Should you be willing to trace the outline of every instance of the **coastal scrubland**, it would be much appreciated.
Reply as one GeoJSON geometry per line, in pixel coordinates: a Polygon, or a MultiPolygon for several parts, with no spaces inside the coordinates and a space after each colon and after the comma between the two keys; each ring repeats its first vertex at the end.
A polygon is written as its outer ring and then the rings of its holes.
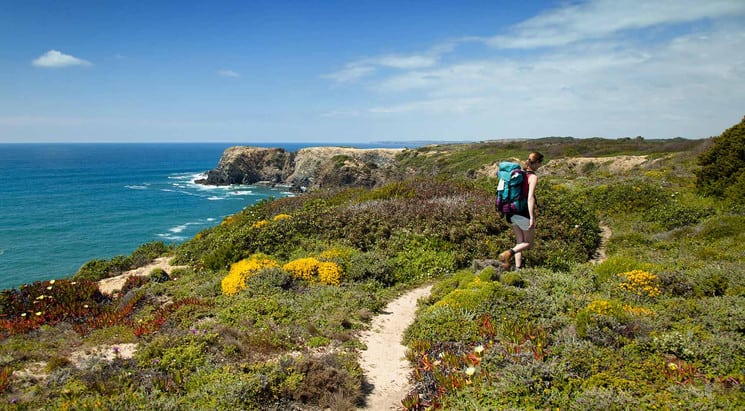
{"type": "Polygon", "coordinates": [[[591,139],[553,138],[523,141],[435,145],[401,152],[386,183],[374,188],[329,189],[254,204],[181,244],[146,243],[131,255],[87,263],[75,277],[34,283],[0,293],[0,404],[21,409],[165,409],[348,410],[363,406],[368,388],[358,360],[360,333],[396,294],[427,282],[434,286],[405,335],[414,389],[401,403],[405,409],[733,409],[745,407],[745,208],[738,190],[745,177],[707,192],[705,170],[722,157],[708,155],[728,142],[732,151],[745,146],[745,126],[741,123],[712,140],[591,139]],[[494,163],[514,157],[523,158],[532,150],[542,151],[549,161],[539,183],[540,222],[537,246],[526,254],[526,270],[473,269],[472,260],[492,258],[511,245],[512,232],[494,211],[494,163]],[[129,279],[118,293],[102,295],[96,282],[166,254],[181,268],[129,279]],[[592,261],[600,244],[601,225],[611,229],[604,262],[592,261]],[[620,169],[608,166],[618,155],[644,157],[620,169]],[[561,161],[574,157],[593,158],[579,166],[561,161]]]}

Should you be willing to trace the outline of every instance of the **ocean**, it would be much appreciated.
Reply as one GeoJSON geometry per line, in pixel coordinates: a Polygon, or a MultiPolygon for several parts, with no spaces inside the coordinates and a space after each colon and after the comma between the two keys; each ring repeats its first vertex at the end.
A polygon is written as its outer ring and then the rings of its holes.
{"type": "MultiPolygon", "coordinates": [[[[203,229],[219,224],[223,218],[263,199],[292,195],[284,189],[255,186],[214,187],[195,184],[194,180],[203,176],[206,171],[215,168],[224,150],[236,143],[184,144],[0,144],[0,290],[36,281],[63,278],[73,275],[86,261],[130,254],[140,245],[152,241],[178,243],[187,240],[203,229]]],[[[311,146],[334,145],[363,148],[405,146],[400,144],[251,143],[246,145],[265,147],[282,147],[289,151],[311,146]]]]}

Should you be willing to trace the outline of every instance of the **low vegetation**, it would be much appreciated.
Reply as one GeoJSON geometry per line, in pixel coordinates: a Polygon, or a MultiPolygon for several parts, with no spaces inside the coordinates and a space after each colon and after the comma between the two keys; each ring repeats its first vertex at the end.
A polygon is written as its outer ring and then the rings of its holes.
{"type": "Polygon", "coordinates": [[[535,141],[434,146],[401,153],[402,172],[380,188],[321,191],[254,204],[180,245],[147,244],[130,256],[89,262],[75,278],[35,283],[0,293],[0,402],[24,409],[185,409],[350,410],[365,404],[364,376],[358,362],[359,333],[397,292],[428,282],[435,284],[405,336],[415,389],[401,402],[406,409],[732,409],[745,407],[745,279],[742,275],[745,223],[739,198],[700,196],[693,174],[707,143],[679,139],[662,141],[549,138],[535,141]],[[538,190],[541,213],[538,246],[527,254],[527,268],[519,272],[470,268],[474,259],[492,258],[512,243],[511,229],[494,214],[493,192],[497,181],[480,171],[502,158],[521,157],[536,147],[552,159],[576,155],[649,154],[655,160],[612,174],[601,164],[560,175],[542,177],[538,190]],[[123,272],[130,263],[167,254],[186,268],[131,279],[113,296],[100,294],[94,281],[123,272]],[[599,245],[601,223],[613,230],[603,263],[590,263],[599,245]]]}

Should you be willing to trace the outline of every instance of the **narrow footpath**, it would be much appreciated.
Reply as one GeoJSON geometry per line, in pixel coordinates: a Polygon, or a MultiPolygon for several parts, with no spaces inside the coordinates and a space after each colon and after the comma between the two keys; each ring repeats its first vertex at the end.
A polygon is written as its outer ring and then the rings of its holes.
{"type": "Polygon", "coordinates": [[[418,300],[429,295],[432,285],[427,285],[410,291],[394,300],[387,305],[381,314],[373,319],[370,331],[364,332],[361,337],[361,342],[366,345],[367,349],[361,352],[360,362],[368,382],[372,387],[372,391],[367,397],[365,410],[379,411],[398,410],[402,409],[401,402],[410,390],[409,375],[412,369],[405,358],[406,347],[401,343],[404,330],[414,321],[418,300]]]}
{"type": "MultiPolygon", "coordinates": [[[[401,342],[404,330],[414,322],[418,299],[429,295],[432,285],[427,285],[410,291],[394,300],[387,305],[381,314],[373,319],[370,331],[364,332],[361,336],[361,342],[367,346],[366,350],[361,351],[360,362],[368,383],[373,387],[371,392],[366,399],[366,406],[363,410],[379,411],[402,410],[401,402],[410,390],[409,375],[412,369],[405,358],[406,347],[401,342]]],[[[597,265],[606,259],[606,245],[612,234],[611,228],[605,224],[601,222],[601,243],[592,262],[597,265]]]]}

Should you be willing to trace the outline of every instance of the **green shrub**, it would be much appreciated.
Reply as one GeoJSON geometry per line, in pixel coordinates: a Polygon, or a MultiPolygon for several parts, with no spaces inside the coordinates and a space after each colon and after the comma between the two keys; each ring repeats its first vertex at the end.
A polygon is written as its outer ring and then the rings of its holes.
{"type": "Polygon", "coordinates": [[[453,272],[456,268],[456,262],[452,252],[447,251],[447,246],[442,242],[436,239],[429,237],[414,235],[410,235],[401,237],[402,245],[394,260],[397,268],[395,275],[398,282],[407,283],[412,282],[416,282],[440,276],[453,272]]]}
{"type": "Polygon", "coordinates": [[[525,286],[526,284],[520,273],[516,272],[508,272],[501,275],[500,281],[502,284],[521,288],[525,286]]]}
{"type": "Polygon", "coordinates": [[[362,376],[358,366],[343,354],[327,354],[320,357],[303,357],[295,361],[294,371],[302,376],[296,387],[291,393],[294,399],[304,404],[316,405],[325,408],[331,405],[332,394],[338,393],[343,397],[351,399],[351,403],[358,403],[362,397],[362,376]]]}
{"type": "Polygon", "coordinates": [[[404,342],[408,344],[413,341],[464,342],[462,343],[476,342],[480,339],[479,327],[475,319],[475,314],[466,310],[445,306],[434,306],[428,308],[422,312],[411,326],[405,331],[404,338],[404,342]]]}
{"type": "Polygon", "coordinates": [[[596,285],[602,285],[608,281],[616,278],[620,274],[638,269],[655,272],[657,268],[653,265],[648,263],[638,261],[633,258],[622,256],[611,256],[601,263],[595,266],[594,270],[596,275],[596,285]]]}
{"type": "Polygon", "coordinates": [[[129,256],[115,256],[108,260],[104,259],[96,259],[86,262],[78,271],[73,278],[77,280],[86,280],[97,281],[109,277],[115,276],[132,269],[146,265],[155,259],[171,251],[172,247],[167,245],[162,242],[150,242],[140,246],[129,256]]]}
{"type": "Polygon", "coordinates": [[[600,243],[600,234],[599,222],[595,214],[589,207],[585,194],[578,189],[568,189],[557,186],[553,187],[549,186],[541,180],[539,186],[540,215],[538,221],[537,237],[535,247],[525,253],[524,258],[528,267],[543,267],[560,271],[568,271],[573,264],[586,262],[593,257],[600,243]]]}
{"type": "Polygon", "coordinates": [[[493,299],[497,292],[503,286],[499,283],[490,281],[483,281],[477,277],[474,280],[461,287],[457,288],[445,295],[433,305],[437,307],[447,306],[455,309],[470,310],[476,310],[484,306],[493,299]]]}
{"type": "MultiPolygon", "coordinates": [[[[692,204],[689,199],[682,203],[677,197],[667,197],[669,201],[664,201],[657,205],[643,212],[642,217],[643,221],[655,223],[665,230],[696,224],[704,218],[714,213],[714,209],[710,206],[705,204],[701,201],[692,204]]],[[[665,193],[660,194],[665,196],[665,193]]]]}
{"type": "Polygon", "coordinates": [[[613,182],[607,185],[601,185],[593,188],[588,192],[587,200],[593,209],[598,211],[605,215],[617,213],[620,214],[631,214],[645,211],[650,209],[665,201],[661,191],[664,193],[664,189],[657,184],[653,184],[642,180],[624,180],[613,182]]]}
{"type": "MultiPolygon", "coordinates": [[[[720,136],[714,138],[710,147],[698,157],[698,164],[702,167],[695,171],[697,188],[705,195],[724,197],[728,188],[742,184],[741,180],[745,179],[745,175],[742,171],[745,165],[745,117],[741,122],[724,131],[720,136]]],[[[744,197],[739,197],[740,202],[744,197]]]]}
{"type": "Polygon", "coordinates": [[[161,283],[169,281],[171,279],[168,273],[164,270],[160,268],[155,268],[150,272],[148,278],[149,276],[150,281],[158,283],[161,283]]]}
{"type": "Polygon", "coordinates": [[[499,280],[500,274],[493,265],[489,265],[485,267],[485,268],[478,272],[477,277],[483,281],[495,281],[499,280]]]}
{"type": "Polygon", "coordinates": [[[622,304],[614,300],[594,300],[586,307],[578,312],[575,321],[578,336],[589,340],[598,345],[620,347],[640,335],[645,335],[649,328],[637,317],[629,313],[622,304]]]}
{"type": "Polygon", "coordinates": [[[150,343],[140,347],[135,354],[135,358],[141,367],[152,368],[169,373],[189,374],[208,364],[207,350],[210,345],[216,342],[216,334],[200,334],[190,334],[179,338],[163,335],[155,337],[150,343]]]}
{"type": "Polygon", "coordinates": [[[352,255],[348,265],[348,269],[346,277],[349,281],[376,281],[386,287],[395,284],[396,280],[395,275],[395,263],[383,252],[378,250],[356,254],[352,255]]]}
{"type": "Polygon", "coordinates": [[[246,281],[246,289],[253,290],[259,292],[269,292],[273,289],[288,290],[295,284],[295,278],[288,272],[280,268],[265,268],[257,275],[249,276],[246,281]]]}

